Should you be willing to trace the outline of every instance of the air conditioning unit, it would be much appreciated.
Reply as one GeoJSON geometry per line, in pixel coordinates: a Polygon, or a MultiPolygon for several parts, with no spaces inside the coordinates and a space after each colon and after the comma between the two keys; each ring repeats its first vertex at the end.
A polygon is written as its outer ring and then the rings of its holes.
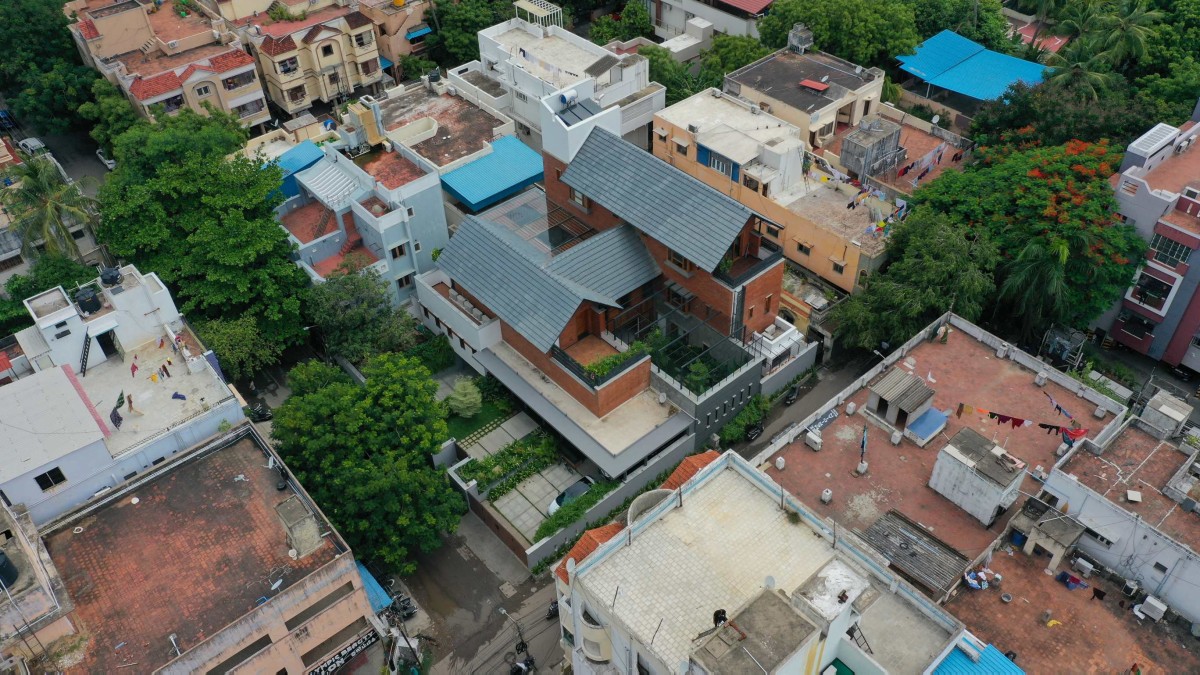
{"type": "Polygon", "coordinates": [[[805,444],[810,447],[814,451],[819,452],[822,448],[822,439],[819,433],[810,431],[805,434],[805,444]]]}
{"type": "Polygon", "coordinates": [[[1139,587],[1137,582],[1132,580],[1127,580],[1124,585],[1122,591],[1124,595],[1128,597],[1132,597],[1137,594],[1139,587]]]}
{"type": "Polygon", "coordinates": [[[1074,561],[1073,566],[1075,570],[1079,571],[1084,578],[1090,578],[1090,577],[1094,570],[1094,566],[1089,561],[1079,558],[1074,561]]]}
{"type": "Polygon", "coordinates": [[[173,40],[168,42],[167,43],[168,48],[173,49],[177,48],[178,44],[178,42],[173,40]]]}
{"type": "Polygon", "coordinates": [[[1167,607],[1162,601],[1153,596],[1148,596],[1140,606],[1140,610],[1144,615],[1157,621],[1161,620],[1165,614],[1167,607]]]}

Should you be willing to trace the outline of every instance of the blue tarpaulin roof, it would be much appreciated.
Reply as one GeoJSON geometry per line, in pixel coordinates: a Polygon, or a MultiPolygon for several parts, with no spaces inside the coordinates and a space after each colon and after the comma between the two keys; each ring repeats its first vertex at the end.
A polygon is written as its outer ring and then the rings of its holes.
{"type": "Polygon", "coordinates": [[[378,613],[390,606],[393,602],[392,598],[361,562],[356,562],[357,567],[362,578],[364,587],[373,612],[378,613]]]}
{"type": "Polygon", "coordinates": [[[483,157],[442,176],[443,187],[449,193],[473,211],[477,212],[543,179],[543,161],[541,155],[513,136],[507,136],[491,143],[492,152],[483,157]]]}
{"type": "Polygon", "coordinates": [[[432,28],[427,25],[418,27],[406,33],[406,39],[410,40],[416,37],[419,37],[428,34],[432,32],[432,28]]]}
{"type": "Polygon", "coordinates": [[[934,671],[934,675],[1023,675],[1025,671],[1008,658],[994,646],[989,644],[980,653],[979,662],[973,661],[962,649],[955,647],[942,661],[934,671]]]}
{"type": "Polygon", "coordinates": [[[1010,85],[1020,81],[1034,86],[1043,80],[1045,66],[989,50],[978,44],[949,30],[944,30],[918,46],[914,55],[897,57],[902,69],[922,79],[931,85],[980,100],[990,100],[1000,97],[1010,85]]]}
{"type": "Polygon", "coordinates": [[[387,58],[380,55],[380,63],[382,68],[386,69],[391,68],[394,64],[394,62],[387,58]]]}
{"type": "Polygon", "coordinates": [[[314,142],[305,140],[278,157],[277,163],[286,175],[298,172],[311,166],[324,157],[323,151],[314,142]]]}
{"type": "Polygon", "coordinates": [[[943,412],[931,407],[913,421],[907,425],[907,429],[912,432],[923,441],[929,439],[944,428],[949,416],[949,412],[943,412]]]}

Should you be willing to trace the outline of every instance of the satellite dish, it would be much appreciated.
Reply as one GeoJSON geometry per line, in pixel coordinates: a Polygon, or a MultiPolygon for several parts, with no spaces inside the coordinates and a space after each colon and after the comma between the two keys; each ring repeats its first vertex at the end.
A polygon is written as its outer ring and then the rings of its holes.
{"type": "Polygon", "coordinates": [[[815,112],[810,115],[810,120],[813,124],[814,123],[818,122],[820,118],[820,114],[819,112],[815,112]]]}
{"type": "Polygon", "coordinates": [[[934,115],[931,120],[932,124],[936,125],[939,123],[940,119],[940,115],[934,115]]]}
{"type": "Polygon", "coordinates": [[[774,576],[768,575],[765,579],[764,585],[766,589],[773,590],[776,586],[776,581],[774,576]]]}

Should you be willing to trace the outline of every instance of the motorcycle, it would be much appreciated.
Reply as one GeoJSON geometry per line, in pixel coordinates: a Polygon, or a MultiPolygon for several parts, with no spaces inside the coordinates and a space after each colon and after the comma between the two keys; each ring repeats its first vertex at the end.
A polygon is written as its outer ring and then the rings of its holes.
{"type": "Polygon", "coordinates": [[[244,412],[249,419],[253,422],[261,422],[273,419],[273,413],[270,408],[260,403],[253,406],[248,406],[244,408],[244,412]]]}
{"type": "Polygon", "coordinates": [[[546,616],[547,620],[551,620],[559,616],[559,604],[557,600],[551,602],[546,616]]]}
{"type": "Polygon", "coordinates": [[[531,656],[527,656],[524,660],[513,663],[510,669],[510,675],[526,675],[529,673],[535,672],[536,668],[535,658],[531,656]]]}

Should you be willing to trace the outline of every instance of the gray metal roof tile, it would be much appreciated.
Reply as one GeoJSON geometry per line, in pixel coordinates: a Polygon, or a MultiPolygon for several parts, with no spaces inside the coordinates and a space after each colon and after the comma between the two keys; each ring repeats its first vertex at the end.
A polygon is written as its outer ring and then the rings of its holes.
{"type": "Polygon", "coordinates": [[[561,180],[646,234],[678,252],[708,272],[714,271],[753,213],[745,206],[607,131],[595,128],[562,175],[561,180]]]}
{"type": "Polygon", "coordinates": [[[602,232],[586,240],[554,258],[547,267],[552,272],[611,300],[608,304],[616,304],[615,300],[659,276],[661,272],[633,227],[625,225],[602,232]]]}

